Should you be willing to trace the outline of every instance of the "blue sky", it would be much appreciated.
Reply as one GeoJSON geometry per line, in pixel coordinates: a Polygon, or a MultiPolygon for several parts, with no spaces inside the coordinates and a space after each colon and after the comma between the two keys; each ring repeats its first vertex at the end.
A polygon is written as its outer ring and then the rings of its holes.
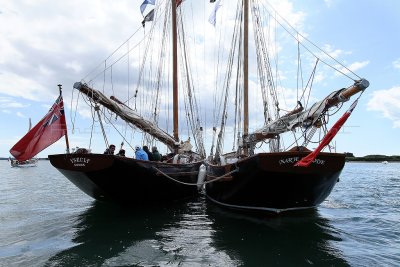
{"type": "MultiPolygon", "coordinates": [[[[58,95],[58,84],[63,84],[65,105],[71,146],[86,146],[90,137],[91,120],[83,114],[71,112],[72,84],[81,79],[133,33],[142,20],[139,8],[142,1],[125,0],[117,1],[105,0],[71,1],[24,1],[17,0],[0,2],[0,157],[8,157],[10,148],[25,134],[28,128],[28,117],[35,124],[43,117],[58,95]],[[72,132],[71,117],[75,118],[74,132],[72,132]]],[[[278,1],[282,7],[281,14],[289,13],[298,15],[297,24],[310,40],[334,54],[339,55],[341,62],[356,69],[357,74],[369,80],[370,84],[343,130],[335,138],[338,152],[352,152],[357,156],[376,154],[399,155],[400,109],[400,21],[399,15],[400,1],[390,0],[377,1],[339,0],[298,0],[296,1],[278,1]]],[[[65,152],[64,138],[38,155],[43,158],[49,154],[65,152]]],[[[95,139],[96,152],[102,152],[105,144],[95,139]]],[[[193,0],[185,0],[184,5],[195,5],[193,0]]],[[[211,4],[207,3],[207,14],[212,8],[211,4]]],[[[224,3],[221,10],[229,7],[224,3]]]]}

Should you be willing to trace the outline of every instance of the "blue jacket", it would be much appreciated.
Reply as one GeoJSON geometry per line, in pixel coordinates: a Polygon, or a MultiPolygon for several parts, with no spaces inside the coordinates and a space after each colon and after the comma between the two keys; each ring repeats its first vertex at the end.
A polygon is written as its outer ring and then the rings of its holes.
{"type": "Polygon", "coordinates": [[[139,160],[148,160],[148,156],[146,152],[142,149],[138,149],[140,150],[136,150],[135,155],[136,159],[139,160]]]}

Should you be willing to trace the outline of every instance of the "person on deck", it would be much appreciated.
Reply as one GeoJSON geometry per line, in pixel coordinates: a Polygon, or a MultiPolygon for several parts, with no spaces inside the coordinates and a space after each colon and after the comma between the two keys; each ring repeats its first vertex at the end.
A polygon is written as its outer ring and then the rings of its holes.
{"type": "Polygon", "coordinates": [[[107,154],[114,155],[115,147],[116,146],[112,144],[109,146],[110,147],[106,149],[103,154],[107,154]]]}
{"type": "Polygon", "coordinates": [[[148,147],[147,146],[143,146],[143,150],[147,153],[148,157],[148,158],[150,161],[154,161],[153,154],[150,152],[148,147]]]}
{"type": "Polygon", "coordinates": [[[148,160],[148,156],[146,152],[138,146],[136,146],[135,149],[135,158],[138,160],[148,160]]]}
{"type": "Polygon", "coordinates": [[[153,160],[156,161],[161,161],[162,157],[157,148],[158,147],[153,146],[152,148],[153,160]]]}
{"type": "Polygon", "coordinates": [[[115,155],[120,156],[126,157],[125,156],[125,150],[124,149],[120,149],[118,153],[115,155]]]}

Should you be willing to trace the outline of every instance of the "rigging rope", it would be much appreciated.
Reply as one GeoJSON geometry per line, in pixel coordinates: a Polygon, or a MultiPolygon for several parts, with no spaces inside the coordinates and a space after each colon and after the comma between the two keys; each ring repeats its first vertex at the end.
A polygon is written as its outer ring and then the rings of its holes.
{"type": "Polygon", "coordinates": [[[267,1],[266,2],[275,13],[278,16],[273,16],[269,10],[268,8],[264,7],[265,12],[272,15],[277,23],[290,35],[296,40],[311,54],[316,58],[318,58],[326,65],[345,76],[354,81],[355,81],[362,78],[359,76],[350,69],[336,59],[324,50],[318,46],[299,32],[282,16],[278,13],[276,9],[267,1]],[[319,57],[313,52],[297,37],[285,27],[281,21],[279,21],[277,17],[278,17],[290,28],[291,28],[294,33],[299,36],[325,55],[331,59],[345,69],[350,73],[351,73],[358,78],[357,79],[351,78],[349,75],[323,60],[319,57]]]}
{"type": "MultiPolygon", "coordinates": [[[[208,184],[214,182],[215,182],[232,174],[239,171],[239,169],[237,168],[216,178],[212,180],[203,182],[201,183],[188,183],[180,181],[174,178],[163,172],[157,168],[153,166],[152,168],[167,178],[171,180],[180,184],[191,186],[195,186],[208,184]]],[[[180,174],[178,173],[173,173],[178,175],[180,174]]]]}
{"type": "MultiPolygon", "coordinates": [[[[231,43],[231,49],[228,57],[227,76],[225,77],[223,94],[221,94],[221,105],[223,100],[221,119],[220,125],[220,129],[217,140],[217,144],[216,149],[215,158],[218,158],[221,153],[223,149],[223,141],[226,123],[227,117],[227,107],[229,92],[230,85],[233,65],[235,57],[236,47],[238,47],[238,61],[240,61],[241,55],[240,50],[241,52],[241,45],[242,41],[241,34],[242,31],[241,22],[243,18],[243,14],[240,8],[238,8],[236,13],[236,17],[233,35],[231,43]],[[222,99],[223,95],[225,97],[222,99]]],[[[237,5],[240,5],[239,1],[237,5]]],[[[239,68],[237,71],[240,72],[239,68]]],[[[218,113],[218,118],[220,115],[218,113]]]]}

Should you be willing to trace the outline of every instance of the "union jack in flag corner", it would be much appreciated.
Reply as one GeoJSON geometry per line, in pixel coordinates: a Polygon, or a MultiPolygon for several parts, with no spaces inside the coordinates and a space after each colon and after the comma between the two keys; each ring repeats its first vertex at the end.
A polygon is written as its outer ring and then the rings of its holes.
{"type": "Polygon", "coordinates": [[[45,127],[49,126],[55,122],[61,117],[64,116],[64,112],[63,99],[61,95],[60,95],[57,99],[53,105],[50,109],[48,113],[49,114],[51,114],[51,116],[44,122],[43,127],[45,127]]]}
{"type": "Polygon", "coordinates": [[[30,159],[49,146],[59,140],[63,136],[67,134],[67,128],[65,118],[63,100],[62,95],[60,95],[50,109],[46,115],[23,137],[10,149],[10,152],[16,159],[21,161],[25,160],[30,159]]]}

